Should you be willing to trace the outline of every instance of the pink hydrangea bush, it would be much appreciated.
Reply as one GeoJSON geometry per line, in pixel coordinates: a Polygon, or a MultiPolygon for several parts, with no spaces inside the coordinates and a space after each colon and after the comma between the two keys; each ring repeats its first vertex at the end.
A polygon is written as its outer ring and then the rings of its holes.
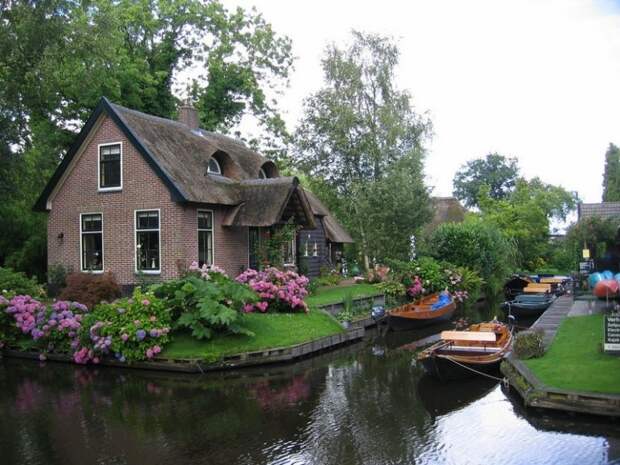
{"type": "Polygon", "coordinates": [[[308,293],[307,286],[309,282],[309,278],[292,271],[281,271],[274,267],[270,267],[262,271],[258,271],[251,269],[246,270],[237,277],[236,281],[247,285],[256,292],[260,299],[258,303],[249,303],[244,306],[244,312],[250,312],[259,311],[264,313],[268,311],[279,312],[308,312],[308,307],[304,300],[308,293]]]}
{"type": "Polygon", "coordinates": [[[412,284],[407,288],[407,292],[408,296],[415,300],[420,297],[425,293],[425,289],[423,286],[422,281],[420,277],[416,275],[413,279],[412,284]]]}

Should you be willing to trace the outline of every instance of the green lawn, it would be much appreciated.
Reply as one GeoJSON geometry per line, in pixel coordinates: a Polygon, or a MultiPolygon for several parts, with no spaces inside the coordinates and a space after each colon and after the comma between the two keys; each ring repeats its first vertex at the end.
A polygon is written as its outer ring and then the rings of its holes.
{"type": "Polygon", "coordinates": [[[214,361],[224,356],[270,348],[285,347],[305,342],[344,331],[338,322],[332,317],[320,311],[312,310],[307,314],[269,313],[264,314],[254,313],[243,315],[243,326],[255,333],[254,337],[238,335],[217,336],[213,339],[208,341],[200,341],[188,335],[182,334],[176,334],[173,340],[162,353],[161,357],[176,358],[196,358],[214,361]]]}
{"type": "Polygon", "coordinates": [[[620,357],[602,353],[603,329],[603,315],[590,315],[580,317],[568,318],[563,321],[549,350],[542,358],[523,361],[545,385],[563,389],[620,394],[620,357]]]}
{"type": "Polygon", "coordinates": [[[318,306],[341,302],[343,301],[347,293],[351,292],[354,298],[373,296],[381,294],[381,292],[374,284],[355,284],[353,285],[345,286],[325,287],[317,289],[317,291],[310,296],[308,296],[305,300],[309,306],[318,306]]]}

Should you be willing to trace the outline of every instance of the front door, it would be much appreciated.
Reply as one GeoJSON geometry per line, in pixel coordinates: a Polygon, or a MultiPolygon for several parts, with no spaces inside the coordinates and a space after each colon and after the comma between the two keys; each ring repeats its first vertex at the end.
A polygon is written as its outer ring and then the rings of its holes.
{"type": "Polygon", "coordinates": [[[260,238],[260,231],[258,227],[249,227],[249,267],[255,270],[259,270],[259,260],[260,238]]]}

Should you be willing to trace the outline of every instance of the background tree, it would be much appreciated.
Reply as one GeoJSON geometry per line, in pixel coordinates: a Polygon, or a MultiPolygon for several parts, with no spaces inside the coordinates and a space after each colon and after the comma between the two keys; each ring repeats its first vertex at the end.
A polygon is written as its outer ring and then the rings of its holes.
{"type": "Polygon", "coordinates": [[[603,179],[603,190],[602,201],[607,202],[620,201],[620,149],[612,143],[610,143],[605,155],[605,163],[603,179]]]}
{"type": "Polygon", "coordinates": [[[486,157],[469,161],[459,169],[453,180],[453,195],[464,203],[468,207],[475,207],[479,206],[479,200],[478,196],[482,187],[487,185],[488,189],[488,195],[493,199],[497,200],[506,198],[513,190],[519,176],[519,170],[516,158],[508,158],[496,153],[490,153],[486,157]]]}
{"type": "Polygon", "coordinates": [[[0,14],[0,174],[0,265],[7,264],[41,276],[45,269],[45,220],[43,215],[30,213],[31,206],[76,134],[103,94],[119,104],[164,117],[173,117],[178,102],[173,93],[174,80],[193,75],[191,93],[196,100],[203,127],[223,132],[232,131],[243,115],[253,115],[268,133],[267,148],[273,148],[286,136],[284,125],[266,89],[277,89],[286,83],[292,60],[290,39],[276,35],[261,15],[239,9],[229,13],[218,1],[182,0],[92,0],[86,1],[51,0],[42,2],[3,2],[0,14]]]}
{"type": "Polygon", "coordinates": [[[403,239],[416,233],[423,222],[429,217],[428,192],[424,185],[422,176],[423,156],[422,141],[430,132],[430,122],[416,113],[412,108],[410,95],[394,86],[394,73],[400,55],[396,45],[386,37],[353,31],[353,42],[346,50],[330,45],[322,62],[325,84],[323,88],[304,101],[304,114],[296,133],[296,151],[295,160],[303,171],[323,187],[316,192],[335,212],[351,232],[368,265],[369,257],[380,259],[389,254],[403,255],[408,248],[403,239]],[[398,240],[393,236],[396,227],[400,228],[398,240]],[[395,239],[393,244],[385,243],[395,239]]]}
{"type": "Polygon", "coordinates": [[[591,259],[598,260],[604,258],[610,250],[616,247],[618,243],[618,226],[620,223],[620,218],[609,218],[592,217],[585,218],[570,227],[567,231],[565,243],[566,248],[572,260],[573,269],[575,269],[582,256],[582,249],[586,248],[590,250],[591,259]]]}
{"type": "Polygon", "coordinates": [[[480,218],[484,221],[495,225],[503,232],[506,237],[514,241],[517,251],[517,264],[521,269],[535,271],[540,268],[546,266],[549,259],[550,249],[549,237],[550,233],[550,223],[552,219],[565,220],[569,212],[576,207],[576,199],[573,194],[560,187],[543,183],[538,177],[531,180],[519,179],[514,190],[509,196],[498,200],[491,197],[488,187],[482,187],[479,196],[480,218]]]}

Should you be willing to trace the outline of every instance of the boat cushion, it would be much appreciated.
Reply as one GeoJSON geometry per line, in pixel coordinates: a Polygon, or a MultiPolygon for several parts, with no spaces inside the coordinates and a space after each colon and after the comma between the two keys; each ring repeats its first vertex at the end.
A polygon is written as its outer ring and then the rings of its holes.
{"type": "Polygon", "coordinates": [[[496,342],[496,333],[488,331],[441,331],[441,339],[444,340],[467,341],[496,342]]]}

